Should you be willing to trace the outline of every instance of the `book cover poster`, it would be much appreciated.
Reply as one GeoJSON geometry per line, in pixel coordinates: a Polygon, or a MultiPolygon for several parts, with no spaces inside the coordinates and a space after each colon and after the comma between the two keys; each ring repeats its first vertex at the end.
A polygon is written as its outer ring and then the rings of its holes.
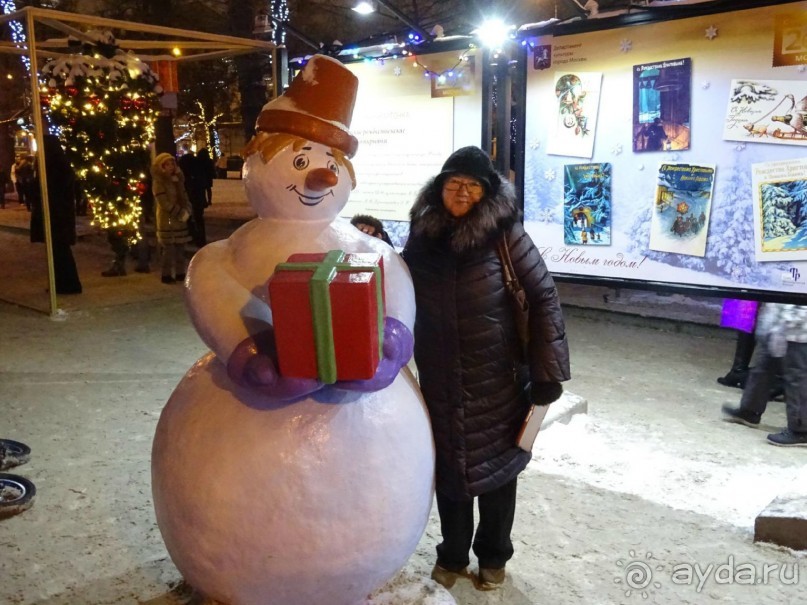
{"type": "Polygon", "coordinates": [[[752,164],[752,181],[754,201],[755,258],[760,261],[807,260],[807,159],[802,158],[756,164],[752,164]]]}
{"type": "Polygon", "coordinates": [[[564,244],[572,245],[607,246],[611,244],[611,216],[611,164],[607,163],[570,164],[564,167],[564,244]]]}
{"type": "Polygon", "coordinates": [[[723,131],[723,140],[789,145],[807,146],[807,86],[804,81],[742,79],[731,81],[730,96],[723,131]]]}
{"type": "Polygon", "coordinates": [[[547,150],[548,154],[587,158],[592,158],[599,104],[602,73],[580,73],[557,72],[554,83],[554,90],[557,103],[551,123],[547,150]]]}
{"type": "Polygon", "coordinates": [[[686,150],[690,148],[691,96],[691,58],[684,58],[637,65],[633,69],[633,152],[646,152],[670,150],[686,150]]]}
{"type": "Polygon", "coordinates": [[[707,165],[694,165],[682,163],[663,163],[659,170],[653,210],[651,214],[651,227],[649,245],[651,250],[703,257],[705,253],[715,173],[715,167],[707,165]]]}

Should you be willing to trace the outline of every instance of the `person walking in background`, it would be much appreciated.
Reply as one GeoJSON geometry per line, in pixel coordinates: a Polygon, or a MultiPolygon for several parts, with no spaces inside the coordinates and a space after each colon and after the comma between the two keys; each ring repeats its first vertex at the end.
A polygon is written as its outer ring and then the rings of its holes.
{"type": "Polygon", "coordinates": [[[755,301],[732,299],[726,299],[722,306],[720,326],[737,329],[737,337],[733,362],[731,367],[726,375],[716,379],[718,383],[725,386],[744,388],[749,374],[749,369],[755,346],[755,338],[754,334],[759,304],[755,301]]]}
{"type": "Polygon", "coordinates": [[[19,203],[25,205],[28,211],[31,211],[31,207],[32,197],[35,186],[34,179],[35,177],[33,159],[27,156],[21,156],[15,165],[15,177],[19,203]]]}
{"type": "Polygon", "coordinates": [[[388,235],[385,230],[382,222],[378,219],[370,215],[357,214],[352,217],[351,224],[366,234],[380,239],[391,246],[393,245],[388,235]]]}
{"type": "Polygon", "coordinates": [[[169,284],[184,280],[186,271],[185,246],[191,239],[188,229],[188,223],[191,213],[191,205],[184,184],[184,177],[173,155],[161,152],[153,161],[151,170],[152,178],[152,190],[156,212],[156,229],[157,239],[162,251],[161,276],[162,283],[169,284]]]}
{"type": "Polygon", "coordinates": [[[488,155],[477,147],[465,147],[450,155],[439,173],[424,186],[410,212],[410,236],[402,254],[411,271],[416,296],[415,357],[422,391],[431,419],[436,451],[436,496],[442,536],[431,578],[449,588],[458,578],[468,577],[469,553],[472,548],[480,563],[476,586],[483,591],[500,587],[505,579],[505,564],[514,555],[511,533],[515,515],[517,476],[529,462],[532,454],[517,447],[517,435],[532,405],[548,405],[562,395],[562,382],[570,378],[568,345],[556,287],[538,250],[520,223],[512,185],[495,170],[488,155]],[[525,359],[518,331],[512,298],[504,286],[503,265],[497,250],[500,241],[508,247],[516,273],[529,298],[529,352],[525,359]],[[479,523],[474,534],[474,501],[479,505],[479,523]]]}
{"type": "Polygon", "coordinates": [[[184,178],[184,185],[191,207],[191,219],[188,226],[194,244],[199,248],[207,244],[204,219],[204,209],[207,203],[205,190],[207,178],[199,158],[190,150],[186,148],[178,163],[184,178]]]}
{"type": "Polygon", "coordinates": [[[724,420],[752,427],[758,426],[766,409],[771,388],[781,358],[783,365],[783,376],[787,423],[787,427],[779,433],[769,434],[766,439],[773,445],[807,447],[807,307],[789,304],[763,303],[758,317],[756,331],[757,358],[746,383],[739,407],[727,404],[722,407],[724,420]]]}
{"type": "Polygon", "coordinates": [[[6,191],[10,176],[9,171],[5,166],[0,166],[0,208],[5,209],[6,199],[6,191]]]}
{"type": "MultiPolygon", "coordinates": [[[[56,294],[78,294],[83,291],[71,247],[76,243],[75,188],[75,174],[56,135],[44,135],[43,146],[47,176],[48,202],[56,294]]],[[[44,213],[39,182],[39,170],[34,174],[31,196],[30,237],[31,242],[45,243],[44,213]]]]}
{"type": "Polygon", "coordinates": [[[205,191],[206,201],[204,207],[208,207],[212,205],[212,191],[214,180],[216,177],[216,168],[214,163],[207,148],[203,148],[197,153],[198,169],[202,185],[205,191]]]}

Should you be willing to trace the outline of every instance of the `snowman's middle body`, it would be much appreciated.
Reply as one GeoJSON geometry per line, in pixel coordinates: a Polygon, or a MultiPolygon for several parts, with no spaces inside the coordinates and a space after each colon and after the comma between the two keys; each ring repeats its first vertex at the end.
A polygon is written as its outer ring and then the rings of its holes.
{"type": "MultiPolygon", "coordinates": [[[[390,386],[374,393],[350,394],[343,400],[315,395],[290,404],[267,404],[258,392],[234,385],[221,361],[210,353],[191,368],[172,394],[159,421],[152,457],[153,490],[158,523],[172,560],[188,582],[208,596],[228,605],[355,605],[399,570],[415,549],[428,520],[433,494],[434,450],[427,411],[413,376],[405,367],[390,386]]],[[[242,283],[260,297],[274,267],[294,252],[314,252],[341,249],[358,252],[382,250],[345,221],[327,225],[257,220],[241,228],[228,242],[242,283]]],[[[399,319],[412,328],[411,280],[399,257],[383,248],[388,301],[399,319]]]]}

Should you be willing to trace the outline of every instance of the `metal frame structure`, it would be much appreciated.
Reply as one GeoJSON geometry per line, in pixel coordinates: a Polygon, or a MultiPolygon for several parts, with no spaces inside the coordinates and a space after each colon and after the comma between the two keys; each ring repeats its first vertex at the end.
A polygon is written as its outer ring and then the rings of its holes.
{"type": "MultiPolygon", "coordinates": [[[[67,55],[69,38],[93,42],[92,38],[85,32],[90,29],[103,29],[125,32],[141,32],[155,39],[128,39],[116,37],[116,43],[123,51],[132,51],[143,61],[163,61],[182,62],[206,60],[257,52],[270,52],[274,56],[277,46],[272,42],[138,23],[32,7],[25,7],[13,13],[0,15],[0,24],[12,21],[24,23],[27,41],[24,47],[12,42],[0,41],[0,53],[9,53],[29,56],[32,72],[30,80],[32,109],[37,145],[38,166],[41,171],[40,188],[42,199],[48,266],[50,309],[51,316],[59,316],[57,304],[47,182],[43,143],[44,124],[41,111],[33,110],[41,106],[38,77],[39,60],[67,55]],[[47,29],[42,37],[37,36],[37,25],[47,29]],[[176,47],[183,53],[178,57],[171,52],[176,47]]],[[[273,77],[273,87],[278,85],[273,77]]]]}

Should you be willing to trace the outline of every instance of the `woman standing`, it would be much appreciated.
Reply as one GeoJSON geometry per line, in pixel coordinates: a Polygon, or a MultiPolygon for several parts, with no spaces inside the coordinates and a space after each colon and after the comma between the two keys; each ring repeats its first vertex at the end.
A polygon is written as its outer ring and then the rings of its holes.
{"type": "Polygon", "coordinates": [[[555,285],[537,249],[519,222],[513,187],[495,170],[489,157],[478,147],[465,147],[450,155],[440,173],[424,186],[411,211],[410,237],[402,254],[412,273],[416,296],[415,355],[422,391],[430,413],[436,448],[436,494],[443,541],[437,547],[437,561],[431,577],[448,588],[460,577],[471,577],[467,570],[471,547],[479,560],[478,589],[496,589],[504,582],[506,562],[514,555],[510,536],[515,514],[516,479],[532,455],[516,446],[517,435],[531,405],[547,405],[561,396],[561,382],[570,379],[569,356],[563,317],[555,285]],[[504,288],[503,267],[496,246],[505,240],[518,278],[526,292],[530,307],[528,356],[524,360],[510,293],[504,288]],[[474,499],[478,499],[479,523],[474,536],[474,499]]]}
{"type": "Polygon", "coordinates": [[[158,242],[162,249],[162,283],[169,284],[184,280],[186,271],[185,246],[191,239],[187,223],[191,213],[191,206],[184,184],[184,178],[173,155],[163,152],[157,156],[152,164],[152,189],[156,211],[156,233],[158,242]]]}

